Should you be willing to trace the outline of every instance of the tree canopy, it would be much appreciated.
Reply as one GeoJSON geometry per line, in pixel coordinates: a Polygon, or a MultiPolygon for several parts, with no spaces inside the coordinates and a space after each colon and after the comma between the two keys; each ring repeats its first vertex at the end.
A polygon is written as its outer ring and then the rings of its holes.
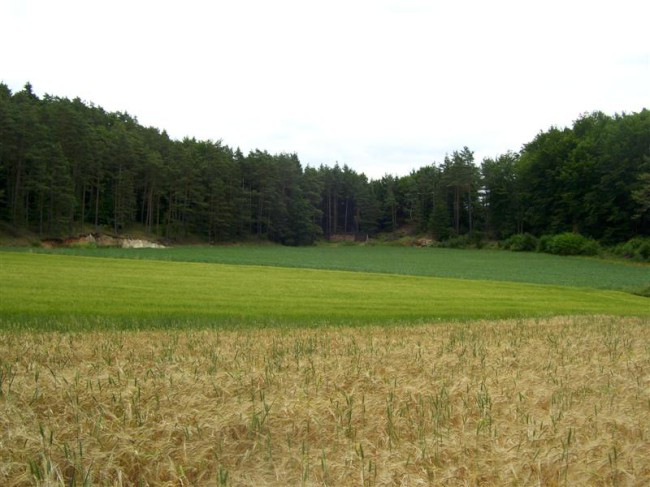
{"type": "Polygon", "coordinates": [[[16,94],[0,83],[0,221],[48,236],[68,234],[90,228],[120,233],[137,226],[161,237],[180,240],[192,236],[211,242],[244,240],[253,237],[291,245],[306,245],[323,236],[345,233],[373,234],[406,226],[440,240],[454,236],[481,233],[497,239],[526,231],[536,235],[575,231],[611,244],[650,233],[650,112],[645,109],[637,113],[609,116],[599,111],[579,117],[570,128],[551,127],[523,145],[522,150],[487,158],[477,165],[472,151],[466,146],[446,156],[443,162],[430,164],[402,177],[387,175],[379,180],[371,180],[346,165],[303,167],[297,154],[271,154],[261,149],[245,154],[218,141],[189,139],[172,140],[165,131],[140,125],[135,117],[121,112],[110,113],[90,103],[47,95],[38,99],[29,83],[16,94]]]}

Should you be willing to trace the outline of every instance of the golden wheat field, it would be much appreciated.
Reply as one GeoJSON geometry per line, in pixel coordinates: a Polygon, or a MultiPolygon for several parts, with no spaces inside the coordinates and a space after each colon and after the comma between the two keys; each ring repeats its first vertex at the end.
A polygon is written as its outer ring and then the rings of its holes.
{"type": "Polygon", "coordinates": [[[631,318],[582,317],[442,324],[424,326],[224,331],[144,331],[81,333],[4,333],[0,342],[0,485],[29,485],[535,485],[647,485],[650,479],[650,320],[631,318]]]}

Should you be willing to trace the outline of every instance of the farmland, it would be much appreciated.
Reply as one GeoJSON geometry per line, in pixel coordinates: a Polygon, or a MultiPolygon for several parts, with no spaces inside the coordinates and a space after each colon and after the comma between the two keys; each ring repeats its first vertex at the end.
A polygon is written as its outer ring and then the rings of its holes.
{"type": "MultiPolygon", "coordinates": [[[[169,326],[310,326],[358,324],[381,324],[562,315],[588,314],[611,315],[649,315],[648,299],[623,292],[580,287],[390,274],[260,266],[103,258],[2,252],[3,277],[0,288],[3,298],[0,308],[3,328],[32,326],[38,329],[70,329],[108,327],[135,328],[169,326]]],[[[631,275],[638,268],[619,265],[631,275]]]]}
{"type": "Polygon", "coordinates": [[[292,248],[274,245],[235,245],[214,247],[204,246],[192,246],[161,249],[77,248],[44,249],[34,248],[15,248],[14,251],[113,258],[244,265],[271,266],[395,274],[449,278],[457,278],[585,287],[604,289],[631,290],[650,285],[650,266],[640,264],[630,264],[593,258],[573,257],[560,257],[539,253],[521,253],[492,250],[425,249],[412,247],[370,246],[320,246],[292,248]]]}
{"type": "Polygon", "coordinates": [[[141,250],[119,255],[103,249],[76,250],[77,255],[0,252],[0,485],[129,485],[134,484],[207,485],[642,485],[650,474],[650,312],[649,300],[620,290],[647,286],[648,267],[546,256],[539,263],[534,255],[485,253],[485,267],[501,268],[486,278],[478,253],[439,252],[420,249],[382,249],[363,258],[362,248],[296,249],[234,248],[167,249],[154,260],[141,250]],[[507,264],[509,256],[529,261],[527,265],[507,264]],[[292,263],[271,260],[274,252],[292,263]]]}
{"type": "Polygon", "coordinates": [[[194,330],[186,331],[9,333],[0,342],[2,369],[0,481],[3,485],[58,484],[129,484],[133,482],[186,485],[642,485],[650,474],[650,331],[648,319],[584,317],[516,320],[412,326],[226,331],[194,330]]]}

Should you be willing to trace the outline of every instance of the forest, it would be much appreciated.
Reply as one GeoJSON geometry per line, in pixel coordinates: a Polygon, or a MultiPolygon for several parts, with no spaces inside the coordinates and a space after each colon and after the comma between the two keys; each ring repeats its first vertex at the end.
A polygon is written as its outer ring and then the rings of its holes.
{"type": "Polygon", "coordinates": [[[140,125],[134,116],[121,112],[109,112],[91,103],[48,95],[38,98],[29,83],[16,94],[0,82],[0,221],[11,227],[50,237],[93,231],[124,233],[137,228],[163,239],[181,242],[190,238],[212,243],[263,239],[287,245],[307,245],[336,234],[373,235],[405,228],[441,242],[456,237],[499,240],[523,233],[539,236],[572,231],[609,245],[650,235],[650,112],[644,108],[640,112],[609,115],[599,112],[580,115],[570,128],[551,127],[514,151],[478,162],[468,147],[459,148],[444,158],[401,177],[389,175],[373,181],[346,165],[303,166],[295,153],[272,154],[260,149],[246,154],[217,140],[171,139],[164,130],[140,125]]]}

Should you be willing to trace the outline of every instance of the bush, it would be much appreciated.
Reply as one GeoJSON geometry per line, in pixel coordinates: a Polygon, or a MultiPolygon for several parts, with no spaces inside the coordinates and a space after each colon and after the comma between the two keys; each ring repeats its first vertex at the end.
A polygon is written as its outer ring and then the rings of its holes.
{"type": "Polygon", "coordinates": [[[600,245],[595,240],[588,238],[576,233],[567,232],[545,238],[543,244],[539,245],[540,251],[558,255],[597,255],[600,251],[600,245]]]}
{"type": "Polygon", "coordinates": [[[478,249],[484,248],[485,244],[485,235],[483,232],[477,231],[475,230],[469,234],[469,239],[472,244],[478,249]]]}
{"type": "Polygon", "coordinates": [[[639,261],[647,262],[650,261],[650,238],[637,237],[618,245],[613,250],[614,254],[623,257],[639,261]]]}
{"type": "Polygon", "coordinates": [[[650,241],[645,241],[637,250],[637,255],[639,259],[646,261],[650,261],[650,241]]]}
{"type": "Polygon", "coordinates": [[[587,238],[582,246],[582,250],[581,255],[595,256],[601,254],[601,246],[597,241],[593,239],[587,238]]]}
{"type": "Polygon", "coordinates": [[[532,235],[528,233],[520,234],[513,235],[507,239],[502,243],[503,248],[508,249],[514,251],[536,251],[538,244],[537,239],[532,235]]]}
{"type": "Polygon", "coordinates": [[[460,235],[455,234],[445,239],[431,242],[428,246],[440,248],[465,249],[470,248],[482,249],[486,244],[484,232],[474,231],[468,234],[460,235]]]}
{"type": "Polygon", "coordinates": [[[447,248],[460,249],[469,247],[471,245],[469,237],[465,235],[460,236],[455,236],[447,239],[438,243],[439,247],[447,248]]]}
{"type": "Polygon", "coordinates": [[[549,249],[554,236],[550,235],[544,235],[539,238],[538,242],[537,251],[539,252],[546,253],[550,253],[549,249]]]}

